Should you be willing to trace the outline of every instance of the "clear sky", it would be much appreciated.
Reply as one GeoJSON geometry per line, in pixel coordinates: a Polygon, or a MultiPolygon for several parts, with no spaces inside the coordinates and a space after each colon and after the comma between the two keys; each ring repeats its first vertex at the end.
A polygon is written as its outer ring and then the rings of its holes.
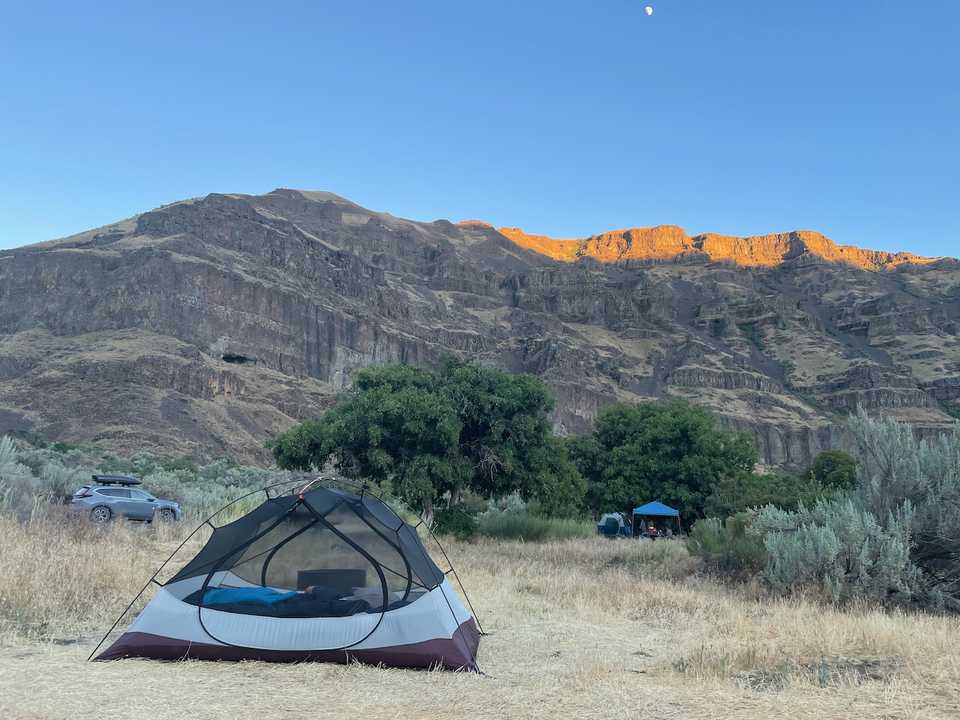
{"type": "Polygon", "coordinates": [[[0,0],[0,247],[10,247],[90,229],[175,200],[215,192],[261,193],[279,187],[331,190],[373,209],[422,220],[475,218],[566,238],[622,227],[674,223],[694,232],[757,233],[803,228],[818,229],[842,243],[931,254],[960,254],[960,3],[953,0],[708,0],[458,1],[240,2],[60,2],[0,0]]]}

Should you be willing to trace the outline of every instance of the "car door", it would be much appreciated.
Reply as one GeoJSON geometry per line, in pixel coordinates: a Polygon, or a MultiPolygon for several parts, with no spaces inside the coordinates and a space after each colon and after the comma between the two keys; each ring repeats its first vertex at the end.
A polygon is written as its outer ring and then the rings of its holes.
{"type": "Polygon", "coordinates": [[[114,516],[127,516],[127,510],[126,505],[129,499],[129,491],[121,488],[97,488],[96,493],[98,497],[97,504],[106,504],[110,509],[114,516]]]}
{"type": "MultiPolygon", "coordinates": [[[[99,494],[110,498],[110,507],[113,513],[127,518],[139,520],[144,519],[143,514],[143,506],[144,504],[131,499],[131,490],[124,488],[104,488],[99,491],[99,494]]],[[[152,510],[149,516],[152,517],[152,510]]]]}
{"type": "Polygon", "coordinates": [[[135,489],[128,489],[129,499],[126,504],[128,509],[126,514],[129,518],[139,520],[152,520],[156,504],[154,499],[148,494],[142,491],[135,489]]]}

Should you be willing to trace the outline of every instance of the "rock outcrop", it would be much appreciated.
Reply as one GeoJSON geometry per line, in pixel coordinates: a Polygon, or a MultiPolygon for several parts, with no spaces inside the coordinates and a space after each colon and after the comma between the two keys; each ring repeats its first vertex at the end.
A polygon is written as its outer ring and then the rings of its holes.
{"type": "Polygon", "coordinates": [[[665,225],[661,226],[612,231],[580,240],[556,239],[541,235],[531,235],[518,228],[501,228],[500,232],[520,246],[562,261],[574,261],[581,258],[589,258],[604,263],[616,263],[630,260],[672,262],[682,261],[723,262],[745,267],[776,267],[792,262],[825,262],[841,263],[871,271],[890,269],[907,264],[922,265],[935,263],[944,258],[926,258],[907,253],[894,253],[862,249],[852,246],[840,246],[821,234],[813,231],[804,231],[758,236],[737,237],[708,233],[691,237],[679,226],[665,225]]]}
{"type": "Polygon", "coordinates": [[[505,368],[539,374],[557,394],[556,424],[561,433],[586,431],[598,411],[610,401],[681,397],[710,406],[727,425],[753,433],[767,463],[800,465],[838,440],[838,419],[858,406],[893,415],[932,433],[948,426],[960,406],[960,264],[951,259],[930,259],[844,247],[810,231],[741,238],[707,234],[691,237],[675,226],[618,231],[575,240],[558,240],[475,221],[420,223],[370,211],[329,193],[278,190],[262,196],[214,195],[169,205],[113,225],[52,242],[0,252],[0,432],[35,430],[59,439],[101,442],[115,448],[209,457],[226,454],[248,460],[265,459],[264,442],[272,434],[327,407],[361,366],[387,362],[428,363],[450,351],[505,368]]]}

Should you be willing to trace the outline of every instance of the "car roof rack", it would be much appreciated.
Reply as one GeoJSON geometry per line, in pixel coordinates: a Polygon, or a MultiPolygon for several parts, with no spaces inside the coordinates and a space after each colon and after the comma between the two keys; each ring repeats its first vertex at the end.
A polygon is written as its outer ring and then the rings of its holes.
{"type": "Polygon", "coordinates": [[[103,475],[93,474],[92,479],[96,482],[103,485],[114,485],[129,486],[142,484],[142,481],[129,476],[119,475],[103,475]]]}

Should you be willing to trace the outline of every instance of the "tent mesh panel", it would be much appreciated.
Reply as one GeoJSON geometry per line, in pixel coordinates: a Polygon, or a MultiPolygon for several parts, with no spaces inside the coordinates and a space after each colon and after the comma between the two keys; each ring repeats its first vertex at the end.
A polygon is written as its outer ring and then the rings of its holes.
{"type": "Polygon", "coordinates": [[[288,496],[270,499],[244,517],[216,529],[203,549],[166,586],[192,578],[203,578],[201,587],[183,599],[202,607],[236,613],[288,617],[341,617],[361,613],[379,613],[408,604],[443,581],[444,576],[429,556],[415,532],[373,496],[360,497],[332,489],[321,488],[306,493],[303,498],[288,496]]]}

